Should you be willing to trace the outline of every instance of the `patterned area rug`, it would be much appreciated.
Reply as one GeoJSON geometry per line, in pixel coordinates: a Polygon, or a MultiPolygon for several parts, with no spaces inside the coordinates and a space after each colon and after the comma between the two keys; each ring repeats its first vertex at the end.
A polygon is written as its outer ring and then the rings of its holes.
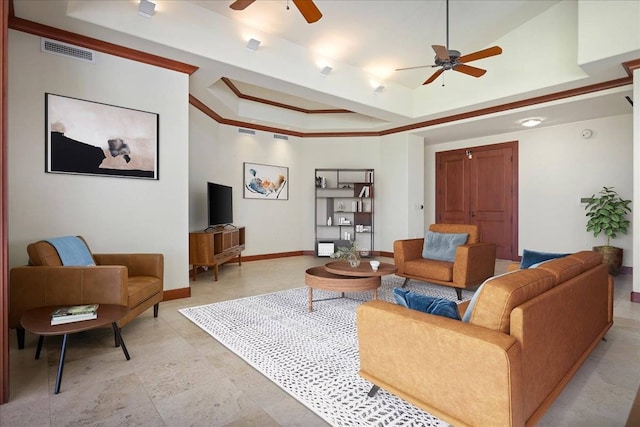
{"type": "MultiPolygon", "coordinates": [[[[366,396],[372,385],[358,375],[359,365],[355,311],[359,304],[372,298],[372,292],[346,293],[347,298],[319,300],[336,297],[336,293],[314,290],[314,312],[308,313],[308,288],[304,287],[274,293],[183,309],[180,312],[287,392],[333,426],[447,426],[448,424],[393,395],[381,389],[372,399],[366,396]]],[[[455,289],[410,280],[407,288],[419,293],[456,300],[455,289]]],[[[393,275],[384,277],[378,293],[378,299],[393,301],[392,289],[401,285],[404,279],[393,275]]],[[[470,299],[474,292],[463,291],[463,299],[470,299]]]]}

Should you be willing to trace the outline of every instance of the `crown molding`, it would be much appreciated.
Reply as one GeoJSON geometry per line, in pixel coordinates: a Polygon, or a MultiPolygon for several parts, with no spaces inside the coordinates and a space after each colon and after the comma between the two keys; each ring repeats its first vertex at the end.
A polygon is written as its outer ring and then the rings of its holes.
{"type": "Polygon", "coordinates": [[[239,98],[268,105],[291,110],[307,114],[319,114],[354,113],[353,111],[342,109],[307,109],[266,99],[245,94],[238,89],[230,79],[226,77],[222,77],[221,79],[234,94],[239,98]]]}

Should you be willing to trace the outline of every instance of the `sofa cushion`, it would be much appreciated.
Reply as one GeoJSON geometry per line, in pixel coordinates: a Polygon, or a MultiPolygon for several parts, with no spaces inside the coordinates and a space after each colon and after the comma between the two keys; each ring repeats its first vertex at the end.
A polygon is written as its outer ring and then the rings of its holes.
{"type": "Polygon", "coordinates": [[[445,299],[419,294],[412,291],[400,288],[394,288],[393,292],[396,302],[404,307],[435,315],[452,318],[456,320],[460,320],[457,304],[455,302],[445,299]]]}
{"type": "Polygon", "coordinates": [[[425,235],[422,257],[428,259],[453,262],[455,260],[456,250],[459,245],[465,244],[468,238],[468,233],[443,233],[427,231],[425,235]]]}
{"type": "Polygon", "coordinates": [[[567,257],[580,261],[583,265],[585,271],[598,265],[603,262],[603,256],[601,253],[593,251],[581,251],[570,255],[567,257]]]}
{"type": "Polygon", "coordinates": [[[554,253],[534,251],[530,250],[524,249],[522,258],[520,266],[521,269],[529,268],[535,265],[548,260],[564,257],[569,254],[563,253],[554,253]]]}
{"type": "Polygon", "coordinates": [[[562,257],[564,258],[553,259],[540,264],[537,268],[550,272],[555,277],[555,286],[577,276],[585,270],[584,265],[580,260],[569,257],[562,257]]]}
{"type": "Polygon", "coordinates": [[[511,312],[514,308],[552,288],[555,283],[555,277],[550,273],[542,269],[536,268],[520,270],[500,276],[486,282],[478,296],[472,311],[469,323],[477,325],[508,334],[510,330],[510,318],[511,312]]]}
{"type": "Polygon", "coordinates": [[[428,230],[430,231],[442,233],[465,233],[469,234],[466,244],[474,244],[480,242],[480,233],[479,229],[477,225],[464,224],[433,223],[435,224],[430,224],[428,230]]]}
{"type": "Polygon", "coordinates": [[[136,307],[153,296],[162,291],[162,285],[159,278],[151,276],[133,276],[128,278],[128,306],[132,308],[136,307]]]}
{"type": "Polygon", "coordinates": [[[404,264],[404,271],[405,275],[419,277],[427,277],[434,280],[449,282],[453,281],[453,264],[452,262],[421,259],[406,261],[404,264]]]}

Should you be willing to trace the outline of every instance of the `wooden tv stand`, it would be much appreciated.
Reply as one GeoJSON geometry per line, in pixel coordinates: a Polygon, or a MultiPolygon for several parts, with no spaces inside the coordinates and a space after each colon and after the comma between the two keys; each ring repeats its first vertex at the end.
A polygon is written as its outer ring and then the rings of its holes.
{"type": "Polygon", "coordinates": [[[196,280],[198,266],[206,266],[214,268],[214,273],[215,281],[218,281],[218,266],[231,260],[237,257],[239,266],[241,263],[241,251],[245,249],[245,227],[240,227],[232,228],[228,227],[223,229],[200,232],[193,232],[189,233],[189,262],[193,268],[193,281],[196,280]]]}

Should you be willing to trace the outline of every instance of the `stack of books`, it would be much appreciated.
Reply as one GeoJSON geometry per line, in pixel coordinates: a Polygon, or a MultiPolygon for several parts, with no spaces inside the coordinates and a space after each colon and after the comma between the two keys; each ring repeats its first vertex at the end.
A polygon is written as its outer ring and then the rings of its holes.
{"type": "Polygon", "coordinates": [[[81,305],[58,308],[51,313],[51,325],[57,325],[74,322],[96,319],[97,315],[98,304],[92,304],[88,305],[81,305]]]}

